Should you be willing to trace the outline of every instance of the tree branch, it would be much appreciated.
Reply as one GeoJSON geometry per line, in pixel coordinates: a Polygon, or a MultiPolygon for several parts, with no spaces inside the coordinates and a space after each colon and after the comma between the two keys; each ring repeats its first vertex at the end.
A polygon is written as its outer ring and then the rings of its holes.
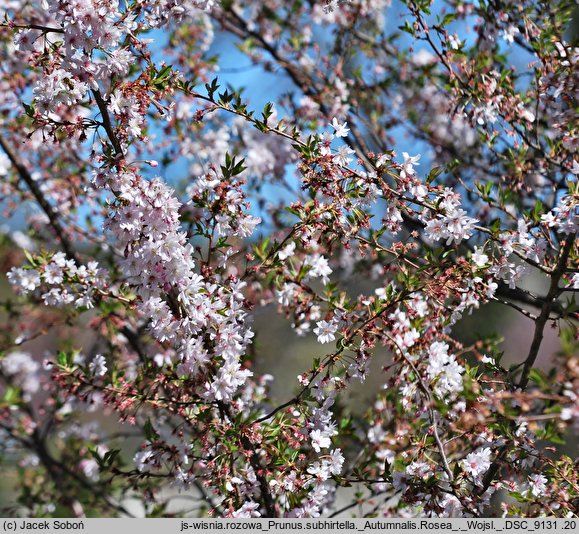
{"type": "Polygon", "coordinates": [[[65,231],[60,223],[58,215],[52,206],[46,199],[41,190],[26,167],[20,159],[7,143],[5,139],[0,134],[0,146],[6,154],[20,177],[26,184],[36,201],[48,218],[49,222],[60,242],[63,249],[68,257],[79,263],[78,258],[75,251],[67,237],[65,231]]]}
{"type": "Polygon", "coordinates": [[[543,304],[540,314],[535,323],[535,329],[533,338],[529,352],[525,361],[521,377],[518,386],[522,389],[526,388],[531,370],[537,357],[538,353],[543,337],[544,328],[549,318],[550,313],[554,305],[555,300],[560,293],[558,284],[565,270],[566,263],[569,257],[575,238],[575,234],[568,236],[566,241],[561,251],[559,259],[551,277],[550,287],[543,304]]]}
{"type": "Polygon", "coordinates": [[[94,97],[102,117],[102,124],[115,151],[115,157],[123,157],[124,153],[120,142],[113,127],[107,107],[107,105],[98,89],[93,91],[94,97]]]}

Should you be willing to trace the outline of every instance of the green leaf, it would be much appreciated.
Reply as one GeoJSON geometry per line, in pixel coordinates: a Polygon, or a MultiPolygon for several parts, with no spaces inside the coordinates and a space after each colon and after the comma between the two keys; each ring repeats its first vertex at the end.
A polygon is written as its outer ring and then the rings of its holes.
{"type": "Polygon", "coordinates": [[[113,449],[106,452],[103,458],[103,463],[108,466],[112,465],[115,459],[119,454],[121,452],[120,449],[113,449]]]}
{"type": "Polygon", "coordinates": [[[69,367],[72,363],[72,359],[70,354],[62,351],[57,354],[57,364],[61,367],[65,368],[69,367]]]}
{"type": "Polygon", "coordinates": [[[33,105],[29,105],[25,103],[22,103],[23,106],[25,111],[26,115],[32,118],[35,114],[35,109],[33,105]]]}
{"type": "Polygon", "coordinates": [[[211,83],[212,84],[205,84],[206,89],[208,93],[208,97],[212,100],[216,91],[218,90],[220,86],[217,82],[217,78],[214,78],[211,83]]]}
{"type": "Polygon", "coordinates": [[[457,15],[454,13],[447,13],[442,19],[440,23],[441,26],[445,26],[456,19],[457,15]]]}
{"type": "Polygon", "coordinates": [[[166,65],[158,72],[153,82],[155,85],[159,85],[166,81],[170,75],[172,71],[172,65],[166,65]]]}
{"type": "Polygon", "coordinates": [[[533,368],[529,373],[529,379],[535,382],[541,388],[545,386],[546,382],[546,381],[545,377],[541,371],[536,368],[533,368]]]}
{"type": "Polygon", "coordinates": [[[98,452],[97,448],[95,447],[89,447],[88,449],[90,454],[91,454],[96,461],[99,466],[101,470],[105,467],[103,460],[103,459],[98,452]]]}
{"type": "Polygon", "coordinates": [[[150,419],[146,419],[148,420],[145,422],[144,429],[145,437],[146,437],[148,441],[152,442],[156,441],[159,437],[152,424],[150,419]]]}
{"type": "Polygon", "coordinates": [[[7,386],[2,399],[3,404],[11,405],[15,404],[19,401],[20,397],[20,393],[19,389],[13,386],[7,386]]]}
{"type": "Polygon", "coordinates": [[[403,26],[399,26],[398,29],[402,30],[402,31],[407,33],[413,36],[415,35],[415,31],[413,25],[412,26],[406,18],[405,23],[403,26]]]}

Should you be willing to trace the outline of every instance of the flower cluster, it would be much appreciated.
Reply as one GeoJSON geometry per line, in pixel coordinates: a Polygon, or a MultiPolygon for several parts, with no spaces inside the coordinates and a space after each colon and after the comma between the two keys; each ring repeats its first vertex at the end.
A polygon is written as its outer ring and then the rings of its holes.
{"type": "Polygon", "coordinates": [[[40,111],[45,112],[57,109],[62,105],[70,106],[81,101],[88,91],[88,85],[76,79],[71,73],[61,69],[56,69],[42,78],[33,89],[37,106],[40,111]]]}
{"type": "Polygon", "coordinates": [[[431,344],[428,353],[428,364],[427,371],[429,378],[434,382],[434,392],[438,395],[442,397],[448,393],[455,398],[463,390],[462,377],[464,369],[456,360],[454,356],[448,354],[449,345],[438,341],[431,344]]]}
{"type": "Polygon", "coordinates": [[[55,306],[59,307],[71,304],[78,308],[94,308],[95,298],[99,298],[104,292],[106,285],[106,271],[100,268],[95,260],[85,265],[78,266],[74,259],[67,259],[64,253],[60,252],[55,254],[47,261],[41,257],[28,268],[15,267],[7,274],[9,282],[14,286],[17,291],[25,294],[41,288],[41,298],[47,306],[55,306]]]}
{"type": "Polygon", "coordinates": [[[477,220],[468,216],[466,211],[458,207],[460,204],[455,195],[447,191],[439,205],[444,209],[444,213],[440,214],[435,218],[427,220],[425,232],[428,238],[434,241],[446,239],[446,244],[459,243],[470,238],[477,220]]]}
{"type": "Polygon", "coordinates": [[[127,284],[140,296],[139,311],[150,323],[150,331],[159,342],[170,342],[180,363],[178,373],[193,376],[199,379],[198,393],[211,399],[229,400],[252,372],[241,366],[241,358],[253,335],[245,323],[246,313],[243,308],[242,283],[231,280],[229,284],[214,284],[196,273],[192,246],[188,244],[186,234],[180,230],[179,202],[169,187],[158,178],[148,181],[129,171],[118,174],[105,171],[96,174],[94,180],[97,186],[107,186],[115,192],[116,199],[105,227],[116,236],[126,256],[120,263],[127,284]],[[213,377],[209,372],[211,357],[204,346],[209,335],[212,352],[222,361],[213,377]]]}

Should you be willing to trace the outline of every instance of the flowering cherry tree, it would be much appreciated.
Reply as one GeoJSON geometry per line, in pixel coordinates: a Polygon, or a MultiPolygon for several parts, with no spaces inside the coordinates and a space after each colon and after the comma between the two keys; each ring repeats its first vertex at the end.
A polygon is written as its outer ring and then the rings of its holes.
{"type": "Polygon", "coordinates": [[[0,0],[0,172],[3,215],[26,224],[26,232],[7,229],[2,238],[3,285],[0,360],[0,458],[18,463],[18,507],[7,512],[42,516],[211,514],[220,517],[310,517],[349,514],[383,516],[577,515],[579,499],[578,462],[569,456],[579,420],[577,337],[578,246],[577,51],[569,34],[574,2],[379,0],[264,0],[0,0]],[[264,357],[252,325],[253,314],[264,306],[290,323],[295,335],[317,339],[317,355],[295,379],[294,396],[278,403],[270,393],[277,376],[258,373],[255,361],[264,357]],[[468,346],[457,338],[463,317],[492,303],[514,308],[529,325],[515,363],[502,361],[501,337],[481,337],[468,346]],[[353,409],[346,396],[353,384],[366,382],[370,368],[380,370],[382,387],[371,404],[353,409]],[[231,82],[230,56],[260,73],[245,90],[231,82]],[[546,355],[543,337],[554,328],[561,347],[546,355]],[[259,75],[275,79],[279,91],[270,97],[260,87],[259,75]],[[173,507],[177,496],[189,496],[192,506],[173,507]]]}

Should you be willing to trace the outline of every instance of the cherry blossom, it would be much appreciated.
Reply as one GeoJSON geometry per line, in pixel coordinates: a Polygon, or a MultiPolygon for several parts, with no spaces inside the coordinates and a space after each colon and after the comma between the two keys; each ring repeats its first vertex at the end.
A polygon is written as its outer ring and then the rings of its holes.
{"type": "Polygon", "coordinates": [[[102,355],[98,354],[93,358],[89,364],[89,369],[91,373],[95,376],[99,377],[105,375],[107,371],[106,360],[102,355]]]}
{"type": "Polygon", "coordinates": [[[334,321],[326,321],[322,320],[317,323],[317,327],[313,331],[318,337],[318,341],[321,343],[328,343],[335,340],[335,335],[337,331],[338,327],[337,323],[334,321]]]}
{"type": "Polygon", "coordinates": [[[479,451],[468,454],[461,464],[464,471],[476,480],[480,480],[480,477],[487,471],[491,464],[491,450],[488,448],[484,448],[479,451]]]}
{"type": "Polygon", "coordinates": [[[548,481],[546,477],[540,474],[533,474],[529,476],[529,482],[531,489],[532,494],[536,497],[543,495],[546,489],[546,485],[548,481]]]}
{"type": "Polygon", "coordinates": [[[334,117],[332,120],[331,126],[334,128],[336,137],[347,137],[349,131],[350,131],[347,127],[347,122],[342,123],[342,124],[334,117]]]}

